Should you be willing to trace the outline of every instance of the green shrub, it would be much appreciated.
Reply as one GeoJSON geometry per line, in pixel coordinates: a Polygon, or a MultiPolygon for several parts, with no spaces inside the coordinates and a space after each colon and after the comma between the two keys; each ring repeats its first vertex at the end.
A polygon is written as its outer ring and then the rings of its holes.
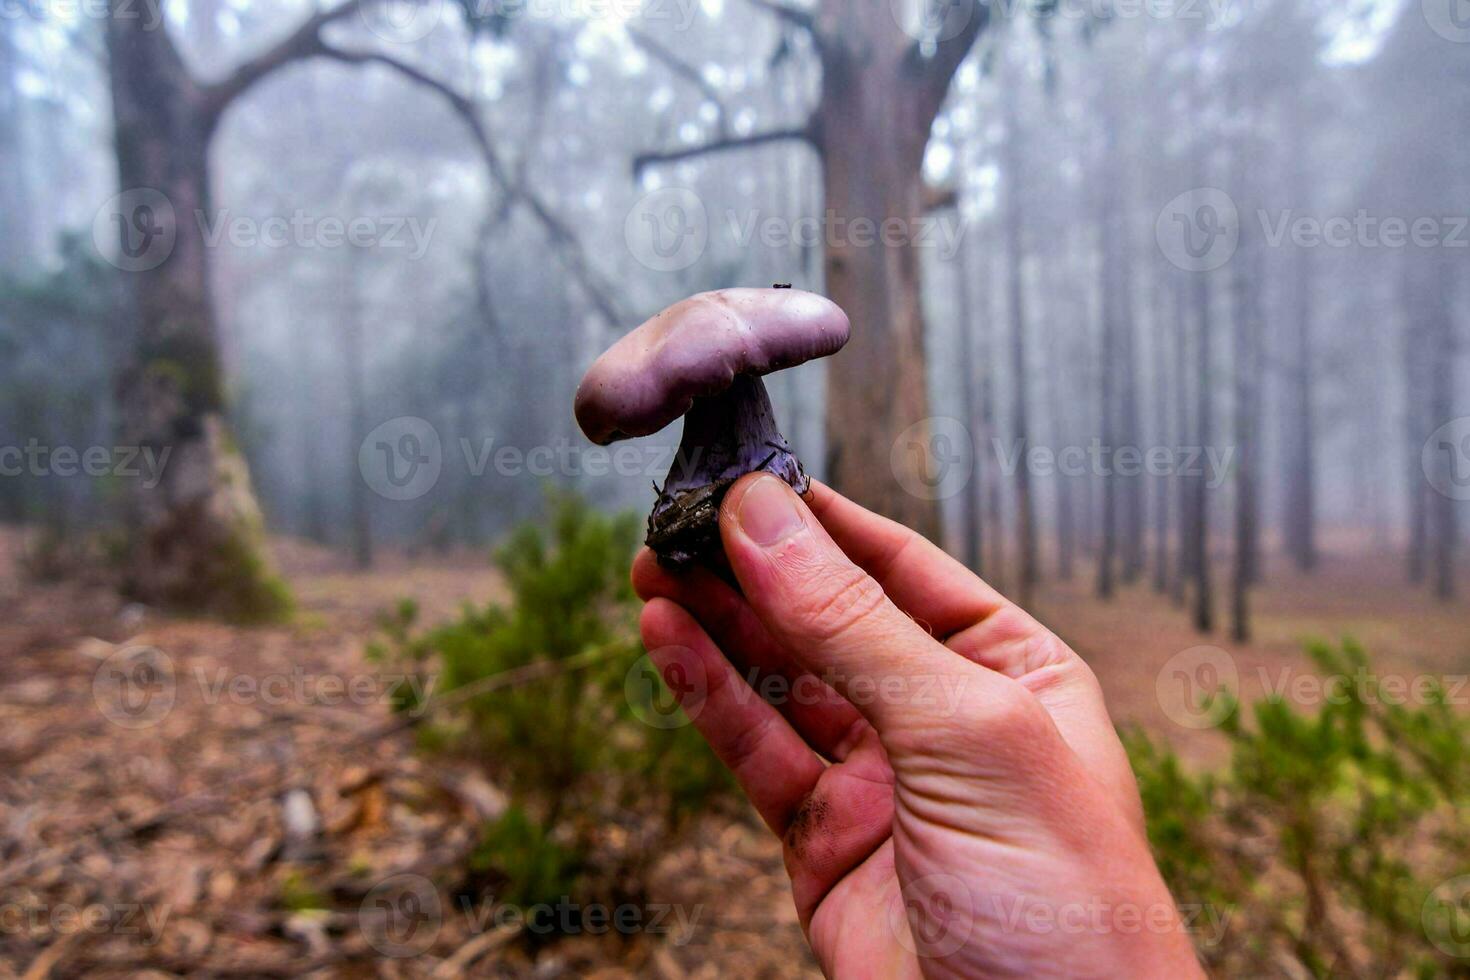
{"type": "Polygon", "coordinates": [[[542,900],[591,888],[601,900],[611,888],[627,898],[648,865],[693,814],[730,790],[730,778],[692,728],[658,729],[639,722],[624,693],[624,680],[643,653],[636,634],[637,603],[629,583],[629,565],[639,537],[634,517],[604,517],[573,496],[552,495],[547,526],[521,526],[495,554],[509,591],[509,601],[464,609],[456,621],[416,634],[417,608],[407,601],[382,619],[384,638],[373,651],[377,657],[413,667],[421,682],[400,685],[393,702],[402,711],[422,710],[415,688],[452,703],[466,688],[510,671],[544,665],[546,674],[433,712],[420,729],[423,750],[461,753],[485,762],[493,780],[509,791],[515,805],[498,823],[486,828],[474,871],[500,873],[498,896],[542,900]]]}
{"type": "Polygon", "coordinates": [[[1313,976],[1470,975],[1470,960],[1450,954],[1435,934],[1436,886],[1469,870],[1465,819],[1470,773],[1470,720],[1448,703],[1443,686],[1424,680],[1412,700],[1382,689],[1362,650],[1349,642],[1339,650],[1320,644],[1309,649],[1325,684],[1321,706],[1308,712],[1273,696],[1254,705],[1250,725],[1234,710],[1221,727],[1231,743],[1231,762],[1223,773],[1189,774],[1171,752],[1137,731],[1125,736],[1149,819],[1149,838],[1177,901],[1184,906],[1203,905],[1231,916],[1223,941],[1201,950],[1208,961],[1227,975],[1280,974],[1283,962],[1293,961],[1313,976]]]}
{"type": "Polygon", "coordinates": [[[517,805],[509,808],[499,819],[483,827],[479,845],[470,858],[470,871],[502,879],[505,883],[496,893],[496,898],[524,909],[539,905],[553,905],[563,896],[569,894],[582,870],[583,859],[552,839],[546,828],[517,805]]]}

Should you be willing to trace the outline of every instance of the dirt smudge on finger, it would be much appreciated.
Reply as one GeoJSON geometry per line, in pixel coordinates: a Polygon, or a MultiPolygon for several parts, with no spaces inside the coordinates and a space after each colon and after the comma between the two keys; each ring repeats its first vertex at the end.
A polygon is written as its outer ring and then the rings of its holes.
{"type": "Polygon", "coordinates": [[[807,795],[798,808],[785,834],[785,842],[795,857],[803,857],[813,838],[819,833],[831,810],[831,804],[823,797],[814,792],[807,795]]]}

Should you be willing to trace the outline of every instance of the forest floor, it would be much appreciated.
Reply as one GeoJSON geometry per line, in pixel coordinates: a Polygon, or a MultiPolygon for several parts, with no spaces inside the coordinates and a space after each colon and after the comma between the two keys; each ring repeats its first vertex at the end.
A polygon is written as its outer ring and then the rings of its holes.
{"type": "MultiPolygon", "coordinates": [[[[290,625],[248,628],[166,616],[120,602],[99,582],[25,583],[17,571],[20,537],[0,533],[0,977],[183,975],[247,976],[778,977],[815,975],[790,903],[779,847],[750,814],[709,815],[655,868],[648,883],[647,927],[630,936],[583,934],[536,946],[437,885],[474,847],[472,829],[503,807],[503,798],[477,765],[416,753],[411,733],[392,729],[380,668],[364,657],[378,614],[406,595],[418,599],[424,623],[501,594],[503,585],[481,556],[386,556],[369,572],[353,571],[339,556],[291,541],[277,541],[277,554],[302,608],[290,625]],[[420,874],[441,906],[430,934],[382,951],[368,925],[381,884],[420,874]]],[[[1118,722],[1143,726],[1201,765],[1220,760],[1223,738],[1195,727],[1171,665],[1235,671],[1246,699],[1311,673],[1300,640],[1352,636],[1370,649],[1379,676],[1452,676],[1470,671],[1470,615],[1465,603],[1441,605],[1405,585],[1396,560],[1328,553],[1318,574],[1304,577],[1272,562],[1256,598],[1254,643],[1239,645],[1194,633],[1184,612],[1140,584],[1107,605],[1092,598],[1090,577],[1046,586],[1037,596],[1038,613],[1096,667],[1118,722]],[[1175,659],[1205,643],[1219,648],[1175,659]]]]}

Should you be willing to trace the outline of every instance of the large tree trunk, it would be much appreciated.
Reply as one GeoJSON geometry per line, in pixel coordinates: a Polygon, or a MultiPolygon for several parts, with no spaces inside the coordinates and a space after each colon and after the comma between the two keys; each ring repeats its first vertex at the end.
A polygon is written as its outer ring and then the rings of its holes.
{"type": "Polygon", "coordinates": [[[903,488],[923,485],[930,477],[933,450],[925,429],[929,413],[918,251],[910,234],[901,243],[884,243],[854,234],[854,227],[882,228],[887,221],[915,231],[925,214],[921,165],[931,126],[920,110],[922,90],[904,66],[906,47],[896,42],[897,29],[886,4],[854,4],[841,11],[838,37],[851,40],[826,53],[817,123],[821,139],[827,219],[831,222],[826,252],[826,283],[831,299],[855,315],[851,339],[841,356],[830,360],[828,378],[826,471],[830,482],[845,495],[936,540],[940,533],[937,502],[903,488]]]}
{"type": "Polygon", "coordinates": [[[247,466],[229,431],[200,217],[210,213],[207,155],[210,123],[196,88],[164,30],[146,30],[142,19],[115,13],[106,23],[120,186],[120,235],[137,317],[134,358],[121,379],[120,400],[124,443],[169,454],[160,483],[150,490],[137,483],[131,502],[131,544],[125,590],[139,600],[243,618],[274,616],[284,608],[285,594],[266,559],[261,516],[253,496],[247,466]]]}
{"type": "Polygon", "coordinates": [[[936,539],[940,522],[937,502],[903,487],[925,486],[932,472],[935,452],[927,433],[929,415],[917,235],[925,210],[922,164],[932,125],[947,95],[952,78],[991,18],[989,5],[966,5],[959,28],[922,43],[905,31],[909,7],[882,3],[823,0],[813,12],[776,4],[787,21],[799,23],[813,34],[822,64],[821,95],[804,132],[820,147],[831,241],[826,246],[826,285],[831,298],[854,315],[852,338],[842,356],[829,361],[826,426],[828,479],[843,493],[936,539]],[[873,240],[875,231],[896,227],[907,230],[899,242],[873,240]],[[853,221],[865,227],[861,242],[853,221]]]}

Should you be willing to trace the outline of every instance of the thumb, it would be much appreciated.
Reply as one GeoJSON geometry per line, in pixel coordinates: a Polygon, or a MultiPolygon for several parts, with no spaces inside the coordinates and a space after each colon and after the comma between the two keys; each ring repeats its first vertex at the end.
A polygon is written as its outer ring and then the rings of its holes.
{"type": "Polygon", "coordinates": [[[882,733],[955,703],[962,693],[967,700],[1006,679],[952,653],[893,604],[876,581],[842,552],[803,502],[783,480],[761,472],[744,477],[725,495],[719,523],[727,558],[752,610],[775,639],[805,668],[839,691],[882,733]]]}

